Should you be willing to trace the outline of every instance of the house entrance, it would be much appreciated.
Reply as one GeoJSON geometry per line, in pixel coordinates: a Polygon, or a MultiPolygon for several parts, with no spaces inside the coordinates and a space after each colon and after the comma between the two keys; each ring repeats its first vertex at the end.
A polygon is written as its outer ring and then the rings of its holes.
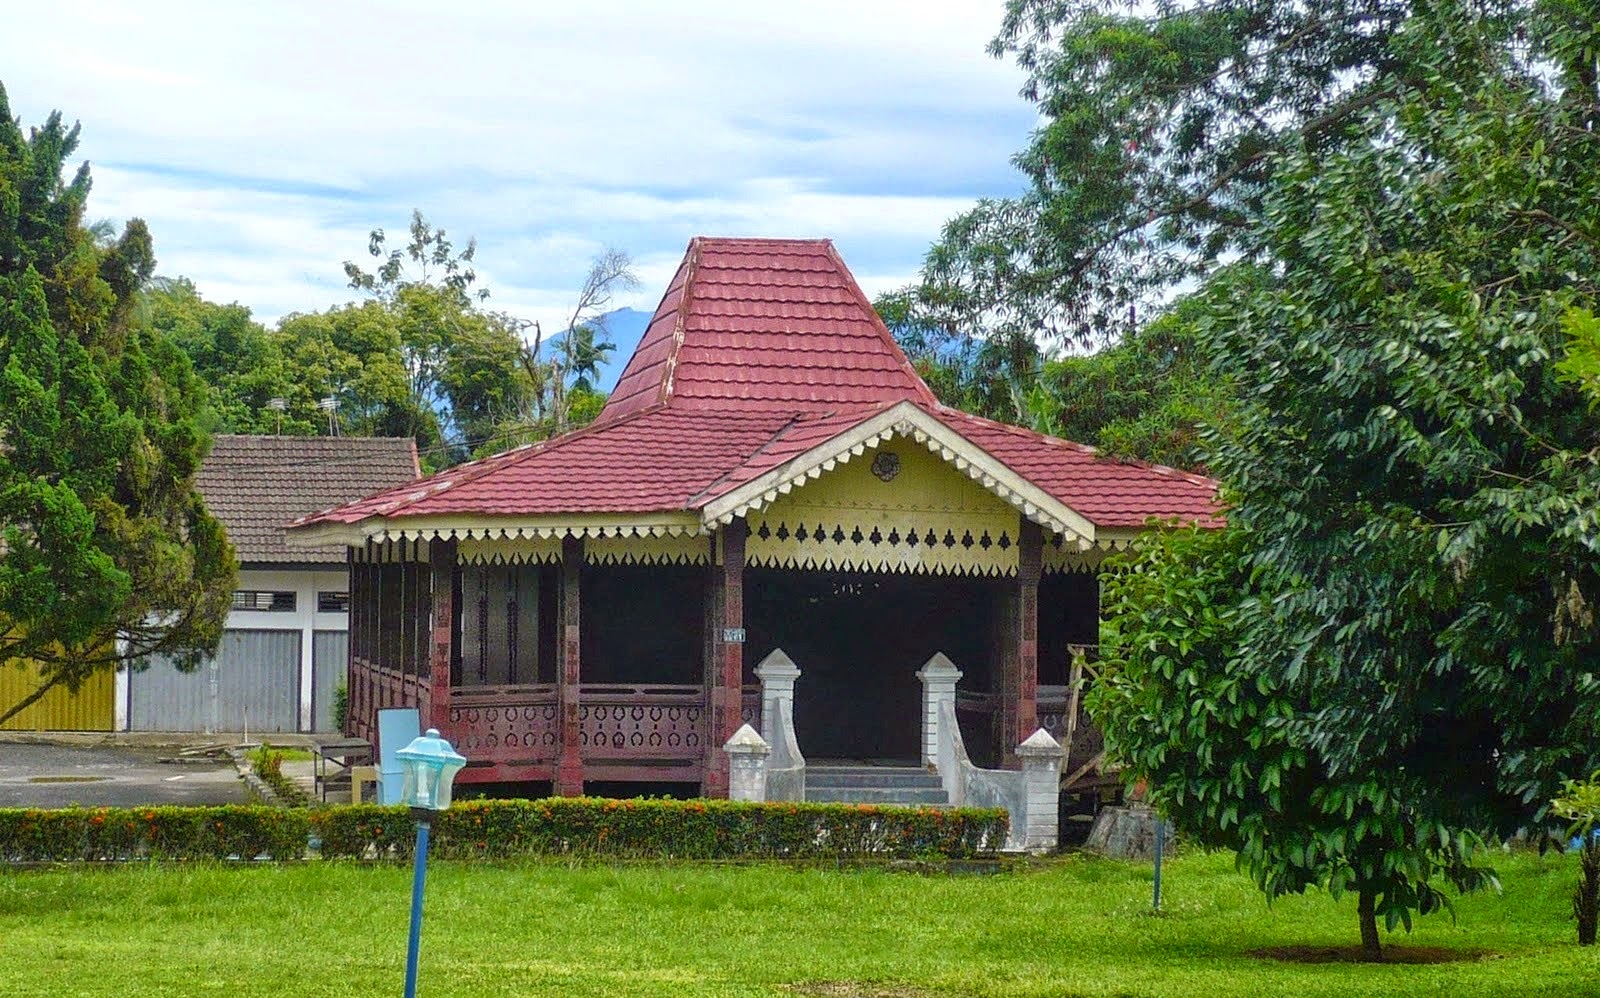
{"type": "Polygon", "coordinates": [[[994,597],[1001,583],[992,579],[884,573],[826,572],[755,568],[745,570],[746,683],[758,683],[750,669],[775,648],[782,648],[803,671],[795,690],[794,718],[799,748],[810,763],[825,760],[865,760],[915,763],[920,757],[921,684],[914,673],[936,652],[945,652],[963,671],[962,689],[988,690],[990,650],[994,647],[994,597]]]}

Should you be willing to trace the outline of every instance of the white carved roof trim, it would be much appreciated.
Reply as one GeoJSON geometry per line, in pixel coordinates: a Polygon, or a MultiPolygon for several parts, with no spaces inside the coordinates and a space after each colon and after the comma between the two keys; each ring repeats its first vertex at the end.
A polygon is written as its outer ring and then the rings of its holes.
{"type": "Polygon", "coordinates": [[[780,495],[890,439],[901,437],[913,439],[1036,523],[1087,548],[1096,541],[1096,526],[1089,520],[1026,479],[931,414],[910,402],[899,403],[717,498],[703,506],[702,515],[706,526],[722,525],[765,507],[780,495]]]}

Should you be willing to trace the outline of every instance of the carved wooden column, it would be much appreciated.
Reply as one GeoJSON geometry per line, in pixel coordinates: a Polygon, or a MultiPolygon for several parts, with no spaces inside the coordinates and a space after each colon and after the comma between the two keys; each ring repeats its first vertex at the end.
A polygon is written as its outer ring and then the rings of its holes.
{"type": "Polygon", "coordinates": [[[1039,583],[1042,571],[1043,533],[1040,525],[1021,517],[1018,548],[1019,566],[1016,597],[1011,603],[1015,613],[1014,628],[1015,637],[1012,652],[1004,661],[1002,693],[999,706],[1002,713],[1001,743],[998,747],[1009,768],[1020,765],[1015,749],[1037,729],[1038,603],[1039,583]]]}
{"type": "Polygon", "coordinates": [[[423,719],[425,727],[433,727],[449,734],[455,608],[454,581],[457,565],[457,543],[455,539],[435,539],[429,543],[429,571],[431,590],[431,618],[432,624],[428,672],[430,695],[429,717],[423,719]]]}
{"type": "Polygon", "coordinates": [[[584,558],[584,543],[580,536],[563,537],[558,600],[557,660],[559,753],[555,774],[555,793],[564,796],[582,795],[584,778],[581,745],[581,723],[579,697],[581,678],[581,580],[584,558]]]}
{"type": "Polygon", "coordinates": [[[712,656],[709,694],[710,720],[703,791],[707,797],[727,798],[729,790],[729,757],[722,747],[736,732],[740,725],[744,642],[743,585],[747,523],[741,518],[721,529],[722,563],[714,567],[712,656]]]}

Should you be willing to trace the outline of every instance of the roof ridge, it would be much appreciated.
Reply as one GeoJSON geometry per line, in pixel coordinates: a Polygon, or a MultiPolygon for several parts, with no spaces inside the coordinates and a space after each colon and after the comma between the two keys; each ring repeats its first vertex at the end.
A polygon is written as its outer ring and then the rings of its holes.
{"type": "Polygon", "coordinates": [[[663,364],[662,380],[658,392],[658,403],[664,405],[671,400],[678,361],[686,337],[688,316],[695,276],[701,261],[702,244],[707,237],[697,236],[691,238],[684,263],[684,279],[677,307],[670,348],[663,364]]]}

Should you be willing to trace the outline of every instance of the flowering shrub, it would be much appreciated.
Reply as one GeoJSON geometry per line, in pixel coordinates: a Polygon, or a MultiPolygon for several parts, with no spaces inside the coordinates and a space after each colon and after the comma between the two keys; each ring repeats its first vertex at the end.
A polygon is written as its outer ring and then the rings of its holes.
{"type": "MultiPolygon", "coordinates": [[[[906,857],[965,857],[998,850],[1005,840],[1009,819],[1001,809],[945,809],[825,803],[750,803],[713,800],[550,798],[544,800],[463,801],[434,817],[432,839],[434,854],[454,858],[565,855],[676,859],[906,857]]],[[[414,840],[415,823],[407,808],[363,805],[321,809],[310,814],[325,858],[398,858],[408,856],[414,840]]]]}
{"type": "MultiPolygon", "coordinates": [[[[744,803],[714,800],[551,798],[546,800],[464,801],[433,817],[435,855],[459,859],[554,855],[674,859],[801,859],[965,857],[998,850],[1009,826],[1005,811],[997,809],[943,809],[823,803],[744,803]]],[[[0,809],[0,862],[300,859],[311,835],[319,837],[322,858],[408,858],[414,844],[415,821],[404,806],[346,805],[312,809],[247,805],[210,807],[0,809]]]]}
{"type": "Polygon", "coordinates": [[[201,807],[167,806],[141,808],[0,809],[0,862],[55,861],[102,861],[148,859],[179,860],[294,859],[304,856],[309,826],[304,812],[259,805],[201,807]]]}

